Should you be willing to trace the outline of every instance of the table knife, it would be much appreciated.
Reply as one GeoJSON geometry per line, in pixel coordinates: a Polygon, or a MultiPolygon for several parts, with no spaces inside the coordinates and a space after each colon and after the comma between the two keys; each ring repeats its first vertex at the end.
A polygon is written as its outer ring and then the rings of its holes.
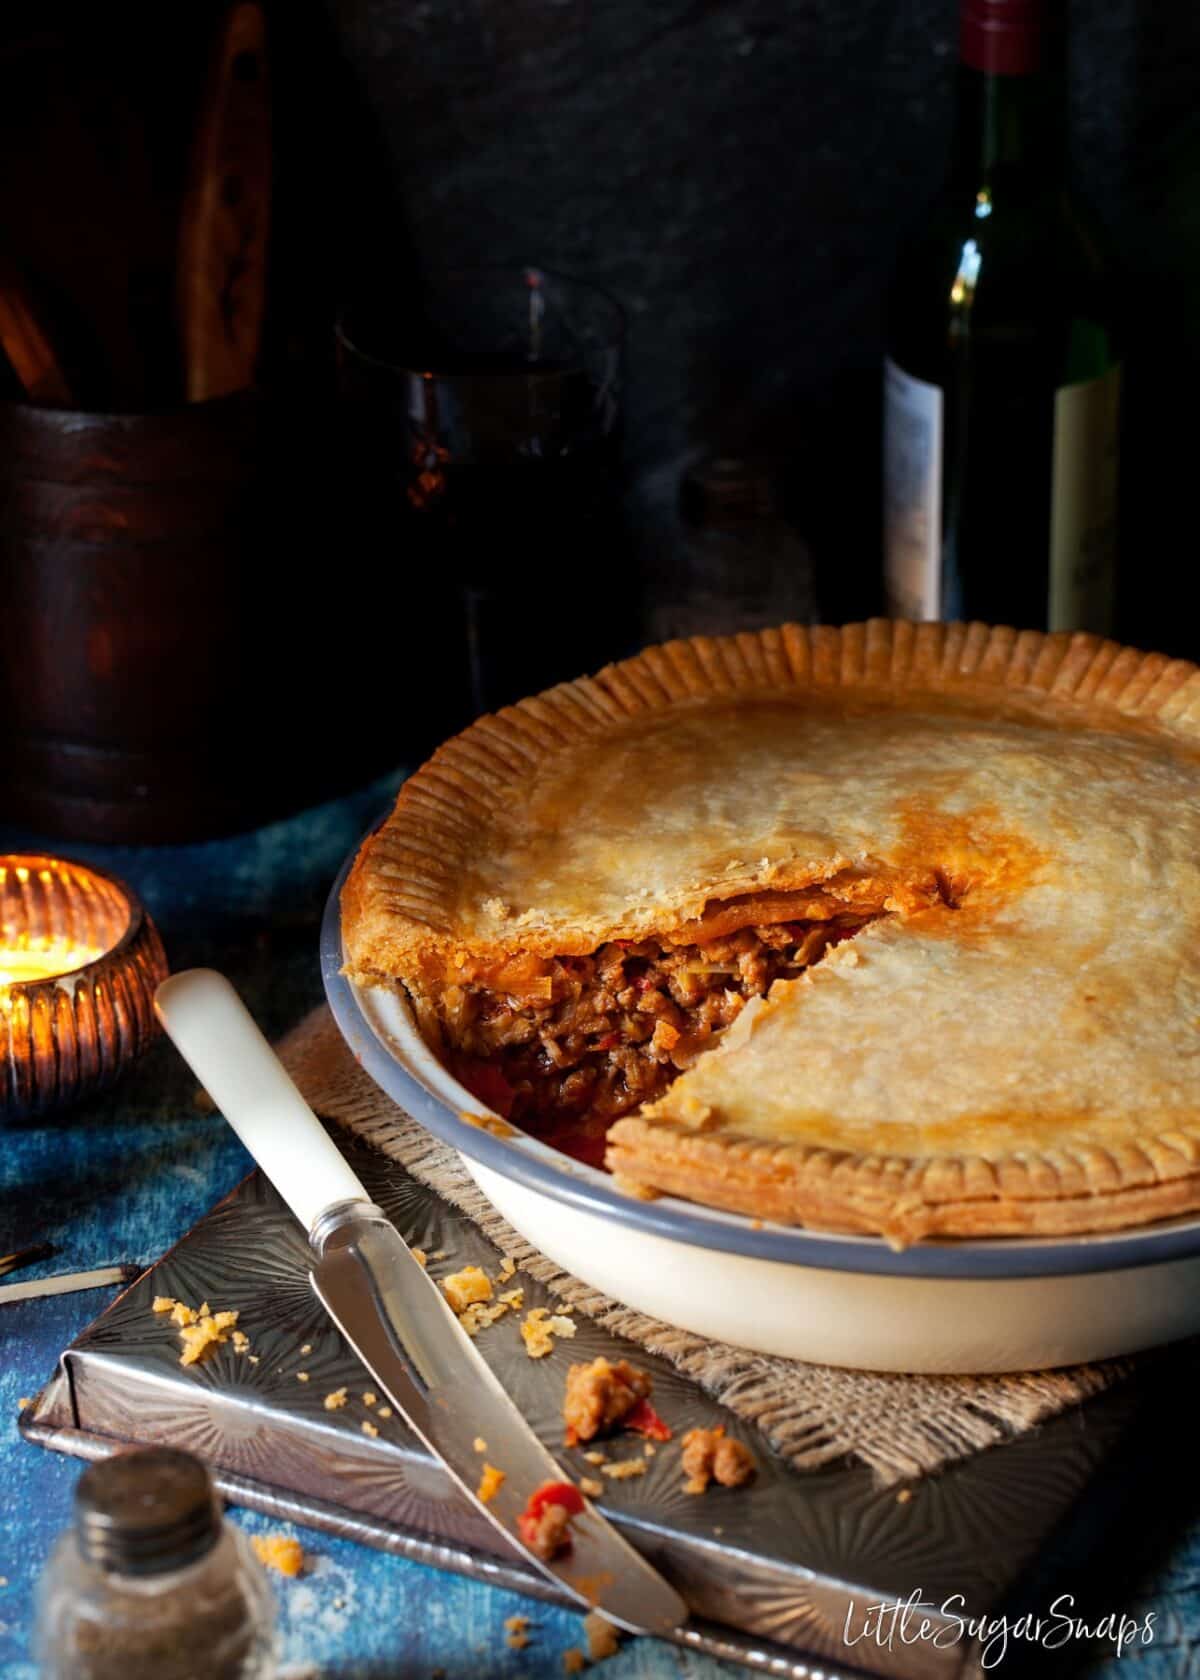
{"type": "Polygon", "coordinates": [[[165,1030],[308,1234],[313,1256],[310,1279],[320,1300],[392,1404],[481,1512],[530,1565],[555,1580],[574,1600],[632,1632],[669,1633],[687,1619],[687,1608],[678,1594],[588,1501],[571,1525],[569,1549],[548,1560],[529,1550],[517,1522],[532,1494],[547,1483],[572,1481],[539,1440],[457,1321],[436,1285],[365,1190],[267,1043],[229,981],[212,970],[197,969],[174,975],[159,986],[155,1005],[165,1030]],[[479,1495],[485,1462],[505,1478],[488,1500],[479,1495]]]}

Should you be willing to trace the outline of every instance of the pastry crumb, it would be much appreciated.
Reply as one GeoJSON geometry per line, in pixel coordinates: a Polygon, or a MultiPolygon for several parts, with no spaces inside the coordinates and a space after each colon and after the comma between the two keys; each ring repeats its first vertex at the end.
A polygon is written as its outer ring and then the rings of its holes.
{"type": "Polygon", "coordinates": [[[300,1347],[300,1352],[302,1356],[309,1356],[312,1352],[312,1344],[306,1343],[300,1347]]]}
{"type": "Polygon", "coordinates": [[[363,1391],[362,1398],[363,1403],[368,1407],[374,1407],[377,1403],[378,1397],[376,1393],[371,1390],[363,1391]]]}
{"type": "Polygon", "coordinates": [[[506,1281],[514,1275],[517,1269],[515,1260],[510,1256],[504,1256],[498,1274],[498,1281],[506,1281]]]}
{"type": "Polygon", "coordinates": [[[472,1304],[490,1301],[492,1297],[492,1284],[480,1267],[469,1265],[443,1279],[441,1286],[447,1300],[453,1310],[460,1315],[472,1304]]]}
{"type": "Polygon", "coordinates": [[[389,1419],[394,1415],[391,1406],[386,1405],[379,1408],[378,1417],[385,1420],[389,1419]]]}
{"type": "Polygon", "coordinates": [[[913,1496],[913,1490],[910,1488],[901,1488],[896,1494],[896,1503],[901,1504],[909,1502],[913,1496]]]}
{"type": "Polygon", "coordinates": [[[426,1267],[428,1258],[425,1251],[419,1248],[413,1247],[410,1252],[422,1268],[426,1267]]]}
{"type": "Polygon", "coordinates": [[[31,1397],[25,1396],[18,1397],[17,1406],[18,1412],[22,1412],[33,1403],[31,1397]]]}
{"type": "Polygon", "coordinates": [[[623,1480],[642,1476],[647,1473],[648,1467],[644,1458],[638,1458],[607,1463],[602,1468],[602,1475],[614,1480],[623,1480]]]}
{"type": "Polygon", "coordinates": [[[482,1437],[476,1436],[473,1442],[473,1450],[477,1453],[483,1454],[487,1449],[487,1443],[482,1437]]]}
{"type": "Polygon", "coordinates": [[[334,1411],[344,1408],[348,1402],[348,1388],[344,1386],[338,1389],[331,1391],[324,1396],[323,1405],[327,1411],[334,1411]]]}
{"type": "Polygon", "coordinates": [[[753,1456],[743,1444],[726,1436],[723,1425],[710,1429],[691,1429],[682,1439],[681,1467],[686,1478],[684,1492],[693,1495],[704,1494],[711,1479],[728,1488],[745,1484],[755,1475],[757,1467],[753,1456]]]}
{"type": "Polygon", "coordinates": [[[363,1420],[361,1427],[361,1432],[372,1438],[378,1437],[379,1431],[376,1425],[369,1420],[363,1420]]]}
{"type": "Polygon", "coordinates": [[[302,1383],[307,1383],[310,1379],[309,1372],[301,1370],[296,1372],[296,1380],[302,1383]]]}
{"type": "Polygon", "coordinates": [[[247,1353],[250,1345],[249,1337],[243,1331],[235,1329],[232,1334],[232,1342],[235,1349],[238,1353],[247,1353]]]}
{"type": "Polygon", "coordinates": [[[563,1653],[562,1662],[564,1672],[568,1674],[576,1674],[582,1672],[586,1664],[583,1651],[576,1647],[570,1647],[563,1653]]]}
{"type": "Polygon", "coordinates": [[[524,1649],[530,1642],[527,1630],[530,1625],[529,1618],[522,1615],[515,1615],[505,1619],[504,1624],[506,1645],[510,1648],[516,1650],[524,1649]]]}
{"type": "Polygon", "coordinates": [[[184,1348],[180,1358],[181,1365],[189,1366],[200,1362],[212,1348],[222,1345],[228,1340],[228,1334],[236,1325],[238,1314],[235,1310],[200,1316],[195,1323],[183,1327],[179,1333],[184,1348]]]}
{"type": "Polygon", "coordinates": [[[622,1193],[633,1199],[644,1201],[652,1201],[658,1199],[661,1193],[651,1187],[631,1179],[621,1173],[612,1173],[612,1180],[615,1187],[622,1193]]]}
{"type": "Polygon", "coordinates": [[[589,1450],[583,1454],[584,1459],[589,1463],[596,1466],[601,1466],[608,1462],[607,1457],[604,1453],[598,1450],[589,1450]]]}
{"type": "Polygon", "coordinates": [[[598,1612],[592,1611],[585,1616],[583,1626],[587,1642],[587,1655],[593,1663],[598,1663],[615,1655],[619,1648],[619,1636],[617,1628],[598,1612]]]}
{"type": "Polygon", "coordinates": [[[603,1483],[592,1478],[582,1477],[579,1483],[580,1490],[591,1499],[599,1498],[604,1492],[603,1483]]]}
{"type": "Polygon", "coordinates": [[[485,1504],[490,1502],[506,1479],[506,1473],[485,1462],[477,1491],[477,1497],[485,1504]]]}
{"type": "Polygon", "coordinates": [[[292,1537],[276,1534],[252,1537],[252,1547],[261,1562],[267,1567],[285,1576],[293,1578],[302,1574],[305,1560],[303,1549],[299,1541],[292,1537]]]}
{"type": "Polygon", "coordinates": [[[474,1337],[481,1330],[494,1323],[509,1311],[507,1304],[498,1302],[478,1302],[470,1305],[458,1317],[458,1322],[468,1335],[474,1337]]]}
{"type": "Polygon", "coordinates": [[[533,1359],[543,1358],[551,1352],[556,1338],[573,1338],[576,1331],[575,1321],[564,1315],[551,1315],[546,1307],[530,1309],[520,1327],[528,1356],[533,1359]]]}

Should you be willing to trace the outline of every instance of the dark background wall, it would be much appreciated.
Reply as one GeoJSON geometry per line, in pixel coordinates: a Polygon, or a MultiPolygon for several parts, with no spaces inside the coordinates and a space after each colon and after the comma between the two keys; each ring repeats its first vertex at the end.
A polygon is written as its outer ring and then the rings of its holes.
{"type": "MultiPolygon", "coordinates": [[[[631,320],[629,452],[643,500],[670,495],[681,464],[696,448],[752,441],[779,456],[795,516],[820,549],[829,612],[869,611],[877,573],[878,385],[881,303],[896,239],[934,189],[944,160],[955,44],[955,0],[289,0],[274,7],[282,211],[276,250],[276,349],[282,363],[326,334],[330,299],[370,278],[402,299],[410,265],[532,258],[597,280],[621,296],[631,320]]],[[[1200,343],[1200,7],[1186,0],[1076,0],[1071,9],[1070,95],[1072,164],[1129,270],[1131,314],[1126,450],[1124,631],[1133,638],[1200,655],[1200,633],[1181,604],[1197,554],[1192,506],[1200,343]]],[[[12,161],[37,150],[38,109],[27,67],[65,46],[92,77],[111,73],[150,111],[156,140],[155,190],[164,224],[186,151],[186,124],[214,6],[191,7],[184,18],[139,3],[101,9],[54,0],[0,25],[7,165],[0,201],[7,238],[20,245],[32,214],[63,234],[88,206],[72,205],[69,168],[53,193],[30,190],[12,161]]]]}
{"type": "MultiPolygon", "coordinates": [[[[599,279],[624,298],[631,315],[631,452],[652,493],[665,488],[690,450],[747,435],[770,443],[784,458],[798,520],[820,540],[827,602],[836,612],[866,609],[877,569],[878,385],[882,298],[896,241],[937,184],[947,142],[956,37],[955,0],[456,0],[347,0],[330,15],[362,99],[373,115],[421,256],[436,262],[528,255],[599,279]]],[[[1200,654],[1200,637],[1178,613],[1178,588],[1196,564],[1190,466],[1199,441],[1192,397],[1200,367],[1200,8],[1186,0],[1077,0],[1070,11],[1071,164],[1129,270],[1131,295],[1125,539],[1126,633],[1200,654]]]]}

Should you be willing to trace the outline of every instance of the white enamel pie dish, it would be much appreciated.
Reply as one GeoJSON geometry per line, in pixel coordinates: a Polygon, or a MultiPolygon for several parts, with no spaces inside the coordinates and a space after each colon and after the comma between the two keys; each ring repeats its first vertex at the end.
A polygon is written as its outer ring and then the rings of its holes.
{"type": "Polygon", "coordinates": [[[557,1264],[620,1302],[681,1328],[755,1351],[827,1364],[884,1371],[984,1373],[1055,1367],[1144,1349],[1200,1332],[1200,1218],[1190,1216],[1124,1232],[1079,1237],[928,1241],[897,1252],[878,1237],[841,1235],[768,1224],[671,1198],[637,1202],[617,1190],[611,1178],[510,1127],[491,1132],[461,1118],[465,1109],[479,1115],[481,1104],[449,1074],[424,1043],[403,1000],[387,988],[358,988],[344,976],[339,901],[348,859],[325,910],[321,957],[326,994],[339,1028],[361,1063],[388,1096],[459,1153],[481,1190],[516,1230],[557,1264]]]}

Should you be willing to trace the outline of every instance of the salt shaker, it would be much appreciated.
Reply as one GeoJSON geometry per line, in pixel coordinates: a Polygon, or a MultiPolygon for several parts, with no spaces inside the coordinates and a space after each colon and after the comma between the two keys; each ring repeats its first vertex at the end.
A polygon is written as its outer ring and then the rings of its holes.
{"type": "Polygon", "coordinates": [[[190,1454],[164,1447],[124,1451],[87,1469],[76,1488],[75,1525],[60,1538],[39,1584],[35,1645],[40,1674],[47,1680],[266,1680],[275,1675],[274,1595],[246,1536],[223,1520],[206,1467],[190,1454]]]}

